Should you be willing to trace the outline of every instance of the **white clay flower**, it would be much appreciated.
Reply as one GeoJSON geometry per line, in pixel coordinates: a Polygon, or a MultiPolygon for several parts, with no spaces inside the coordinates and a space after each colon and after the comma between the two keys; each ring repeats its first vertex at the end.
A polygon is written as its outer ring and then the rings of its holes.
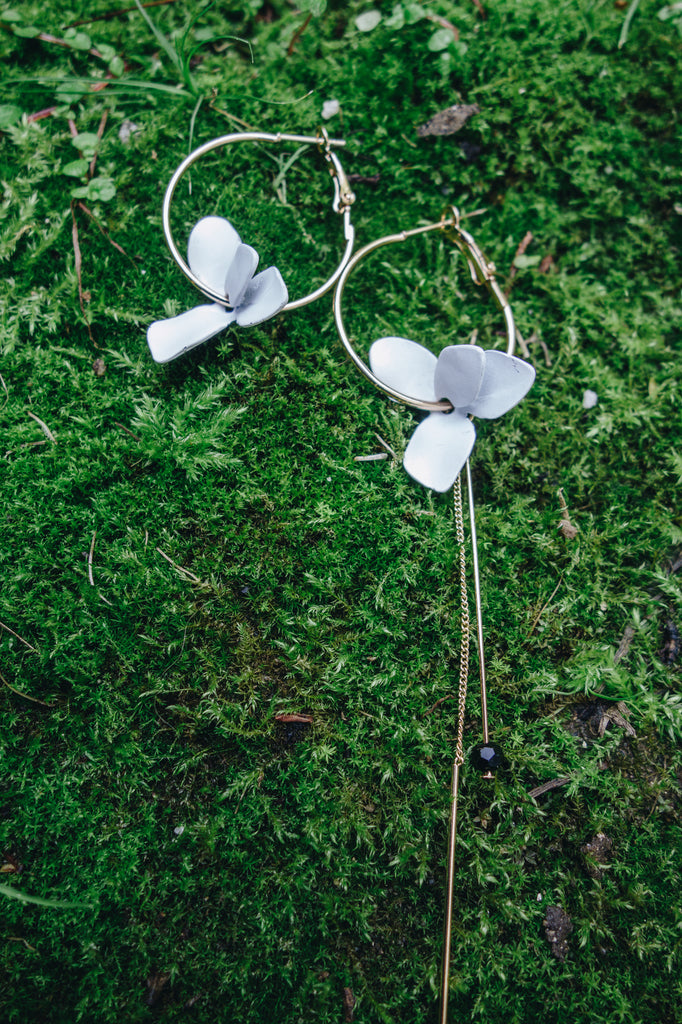
{"type": "Polygon", "coordinates": [[[243,244],[235,228],[224,218],[212,216],[201,219],[194,227],[188,240],[188,264],[193,273],[207,286],[225,295],[225,305],[217,303],[198,306],[173,318],[153,322],[148,328],[147,339],[154,361],[161,363],[171,360],[214,336],[233,323],[243,326],[252,326],[273,316],[285,306],[288,300],[288,292],[280,273],[274,266],[254,276],[259,258],[254,249],[243,244]]]}
{"type": "Polygon", "coordinates": [[[407,447],[403,462],[405,469],[417,482],[441,492],[450,488],[462,469],[473,447],[477,433],[469,415],[492,419],[502,415],[523,399],[535,379],[535,370],[529,363],[498,350],[484,350],[474,345],[447,346],[437,358],[422,346],[406,338],[388,337],[377,340],[370,349],[370,367],[377,378],[404,395],[427,401],[449,400],[454,408],[449,413],[432,412],[418,425],[407,447]]]}

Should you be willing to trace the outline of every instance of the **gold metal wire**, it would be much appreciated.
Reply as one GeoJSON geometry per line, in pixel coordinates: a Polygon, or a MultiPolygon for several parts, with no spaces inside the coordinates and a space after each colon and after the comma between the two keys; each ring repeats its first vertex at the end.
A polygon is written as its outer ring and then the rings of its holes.
{"type": "Polygon", "coordinates": [[[507,339],[507,354],[513,355],[515,346],[516,330],[510,305],[507,298],[495,279],[495,267],[483,254],[470,234],[461,227],[459,211],[453,207],[448,210],[439,221],[377,239],[358,250],[349,260],[340,274],[334,295],[333,308],[336,326],[339,337],[353,363],[374,386],[394,400],[415,408],[431,412],[451,412],[452,406],[448,400],[434,401],[419,399],[401,392],[381,381],[358,354],[345,328],[342,310],[342,297],[348,277],[361,260],[376,249],[433,231],[441,231],[465,257],[473,280],[477,285],[485,285],[505,320],[507,339]]]}
{"type": "Polygon", "coordinates": [[[455,755],[452,768],[450,825],[449,832],[442,968],[441,977],[440,1008],[439,1024],[447,1024],[452,926],[452,918],[459,779],[460,770],[464,762],[464,732],[470,649],[470,622],[466,575],[466,556],[462,501],[461,476],[458,476],[453,487],[453,500],[456,538],[459,550],[459,569],[461,624],[458,695],[458,710],[455,755]]]}
{"type": "Polygon", "coordinates": [[[336,270],[324,283],[307,295],[287,303],[282,310],[288,311],[308,304],[327,292],[336,283],[349,260],[353,251],[355,232],[351,220],[351,207],[356,198],[334,148],[346,146],[345,139],[330,138],[324,127],[315,137],[282,133],[248,132],[230,134],[212,139],[197,148],[182,161],[173,174],[165,192],[162,208],[162,225],[166,242],[173,258],[183,273],[205,296],[222,305],[226,306],[225,295],[209,286],[194,274],[180,252],[173,237],[170,220],[170,209],[177,185],[184,174],[195,162],[214,150],[235,142],[301,143],[317,147],[324,159],[331,175],[334,192],[332,210],[343,218],[345,249],[336,270]]]}
{"type": "Polygon", "coordinates": [[[462,501],[461,476],[458,476],[453,487],[453,500],[457,542],[459,547],[459,568],[461,623],[461,640],[459,666],[458,708],[458,720],[454,763],[461,766],[464,762],[463,739],[469,665],[470,637],[470,626],[466,574],[466,559],[462,501]]]}

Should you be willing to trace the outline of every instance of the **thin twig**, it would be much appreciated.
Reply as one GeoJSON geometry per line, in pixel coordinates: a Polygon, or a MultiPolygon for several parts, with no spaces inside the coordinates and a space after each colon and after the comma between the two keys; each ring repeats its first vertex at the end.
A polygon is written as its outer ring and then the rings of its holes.
{"type": "Polygon", "coordinates": [[[22,937],[8,936],[7,939],[9,941],[19,942],[25,945],[27,949],[33,952],[37,952],[36,947],[31,946],[26,939],[22,937]]]}
{"type": "Polygon", "coordinates": [[[560,777],[545,783],[531,790],[528,794],[531,798],[535,798],[553,789],[566,785],[571,781],[571,777],[560,777]]]}
{"type": "Polygon", "coordinates": [[[312,13],[309,13],[305,20],[293,34],[287,49],[287,56],[290,57],[293,55],[295,47],[308,26],[312,18],[312,13]]]}
{"type": "Polygon", "coordinates": [[[455,695],[449,694],[438,699],[434,704],[426,713],[428,715],[432,714],[441,703],[448,700],[456,700],[455,695]]]}
{"type": "Polygon", "coordinates": [[[249,131],[255,130],[255,127],[247,122],[214,104],[218,94],[216,89],[213,89],[211,101],[209,103],[209,109],[213,110],[230,120],[241,127],[249,131]]]}
{"type": "MultiPolygon", "coordinates": [[[[133,6],[112,11],[70,23],[67,27],[78,27],[98,21],[114,19],[123,15],[137,10],[137,7],[133,6]]],[[[149,2],[143,3],[142,7],[146,8],[172,4],[177,0],[149,0],[149,2]]]]}
{"type": "Polygon", "coordinates": [[[518,328],[519,327],[515,327],[515,335],[516,343],[518,344],[525,359],[530,359],[530,352],[526,343],[518,328]]]}
{"type": "Polygon", "coordinates": [[[452,23],[445,18],[439,15],[424,10],[423,16],[428,20],[435,24],[452,32],[454,38],[456,42],[459,41],[460,35],[459,29],[452,23]]]}
{"type": "Polygon", "coordinates": [[[560,504],[561,511],[566,519],[570,519],[570,512],[564,495],[563,488],[559,488],[557,492],[560,504]]]}
{"type": "Polygon", "coordinates": [[[32,123],[46,118],[53,115],[60,108],[56,106],[51,106],[53,107],[46,108],[28,115],[27,116],[27,122],[32,123]]]}
{"type": "Polygon", "coordinates": [[[142,439],[131,431],[126,427],[118,421],[114,421],[114,424],[129,435],[138,442],[141,443],[142,439]]]}
{"type": "Polygon", "coordinates": [[[487,13],[485,9],[482,4],[481,0],[473,0],[474,5],[479,12],[482,18],[487,18],[487,13]]]}
{"type": "Polygon", "coordinates": [[[76,201],[72,200],[70,204],[72,219],[72,239],[74,251],[75,264],[75,268],[77,276],[79,301],[81,311],[87,327],[90,340],[94,343],[94,339],[91,328],[85,309],[84,293],[82,282],[82,260],[79,242],[79,236],[77,223],[75,213],[76,201]]]}
{"type": "Polygon", "coordinates": [[[20,636],[13,630],[4,623],[0,621],[0,626],[15,637],[30,650],[36,653],[38,653],[36,648],[31,645],[20,636]]]}
{"type": "MultiPolygon", "coordinates": [[[[101,117],[96,136],[98,143],[102,139],[108,116],[108,111],[105,109],[101,117]]],[[[88,180],[94,175],[98,155],[95,151],[87,173],[88,180]]]]}
{"type": "Polygon", "coordinates": [[[550,596],[540,609],[535,618],[527,635],[529,637],[531,636],[535,629],[543,612],[551,602],[563,582],[563,576],[558,583],[550,596]]]}
{"type": "Polygon", "coordinates": [[[55,444],[56,442],[56,438],[44,421],[32,412],[28,411],[28,416],[38,423],[46,437],[55,444]]]}
{"type": "Polygon", "coordinates": [[[559,487],[558,494],[563,517],[558,524],[558,528],[567,539],[572,540],[576,537],[579,531],[578,527],[571,522],[569,509],[564,496],[563,489],[559,487]]]}
{"type": "Polygon", "coordinates": [[[511,291],[514,279],[518,272],[518,268],[515,263],[516,259],[523,255],[530,244],[533,240],[533,232],[527,231],[518,246],[514,257],[505,294],[508,297],[511,291]]]}
{"type": "Polygon", "coordinates": [[[543,339],[538,339],[541,348],[543,352],[546,367],[551,368],[553,364],[549,352],[548,348],[546,344],[543,339]]]}
{"type": "MultiPolygon", "coordinates": [[[[76,50],[82,52],[81,48],[75,46],[70,41],[59,38],[47,33],[40,32],[35,38],[43,42],[47,43],[71,50],[76,50]]],[[[93,47],[85,51],[90,55],[100,59],[104,59],[99,51],[93,47]]]]}
{"type": "Polygon", "coordinates": [[[279,713],[274,716],[276,721],[286,723],[290,723],[313,724],[313,717],[309,715],[279,713]]]}
{"type": "Polygon", "coordinates": [[[94,550],[97,531],[94,531],[88,555],[87,563],[88,565],[88,575],[89,581],[91,586],[95,586],[92,567],[93,561],[94,550]]]}
{"type": "Polygon", "coordinates": [[[364,456],[358,456],[354,457],[354,461],[359,462],[369,462],[386,460],[389,456],[385,453],[377,453],[364,456]]]}
{"type": "Polygon", "coordinates": [[[6,384],[1,374],[0,375],[0,383],[6,395],[6,399],[3,405],[3,409],[9,399],[9,392],[6,384]]]}
{"type": "Polygon", "coordinates": [[[385,440],[379,433],[375,431],[374,435],[377,439],[382,447],[395,459],[399,458],[396,453],[392,447],[385,440]]]}
{"type": "Polygon", "coordinates": [[[173,560],[157,546],[156,551],[170,564],[180,572],[199,584],[203,584],[202,580],[189,570],[181,566],[173,560]]]}
{"type": "Polygon", "coordinates": [[[48,703],[23,692],[11,685],[0,672],[0,681],[11,691],[21,697],[33,702],[49,708],[52,708],[56,705],[48,703]]]}
{"type": "Polygon", "coordinates": [[[627,625],[618,647],[614,655],[614,664],[616,664],[625,657],[629,650],[633,639],[635,635],[635,628],[631,625],[627,625]]]}
{"type": "Polygon", "coordinates": [[[124,256],[137,268],[137,264],[119,244],[113,240],[108,232],[100,222],[98,218],[94,214],[82,201],[78,201],[77,205],[87,216],[91,218],[102,234],[111,245],[124,256]]]}
{"type": "Polygon", "coordinates": [[[20,445],[18,449],[8,449],[4,454],[4,458],[6,459],[17,451],[27,448],[43,446],[48,444],[47,440],[41,440],[43,441],[25,442],[20,445]]]}

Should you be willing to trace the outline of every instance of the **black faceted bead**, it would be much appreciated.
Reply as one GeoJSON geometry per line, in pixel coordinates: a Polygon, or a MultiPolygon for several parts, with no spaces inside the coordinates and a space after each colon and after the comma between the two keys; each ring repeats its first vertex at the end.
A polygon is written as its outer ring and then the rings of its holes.
{"type": "Polygon", "coordinates": [[[499,745],[488,742],[477,747],[472,751],[471,760],[474,767],[481,771],[490,771],[502,766],[504,763],[504,758],[501,749],[499,745]]]}

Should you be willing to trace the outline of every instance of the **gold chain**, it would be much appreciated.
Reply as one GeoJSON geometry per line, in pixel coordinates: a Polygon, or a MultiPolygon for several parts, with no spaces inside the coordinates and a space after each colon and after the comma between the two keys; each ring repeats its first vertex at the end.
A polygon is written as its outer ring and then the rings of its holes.
{"type": "Polygon", "coordinates": [[[459,475],[454,484],[453,492],[456,533],[456,537],[459,548],[459,564],[461,607],[461,638],[459,672],[458,701],[458,723],[454,764],[462,766],[464,762],[463,740],[469,664],[470,630],[466,577],[466,562],[461,485],[461,479],[459,475]]]}

